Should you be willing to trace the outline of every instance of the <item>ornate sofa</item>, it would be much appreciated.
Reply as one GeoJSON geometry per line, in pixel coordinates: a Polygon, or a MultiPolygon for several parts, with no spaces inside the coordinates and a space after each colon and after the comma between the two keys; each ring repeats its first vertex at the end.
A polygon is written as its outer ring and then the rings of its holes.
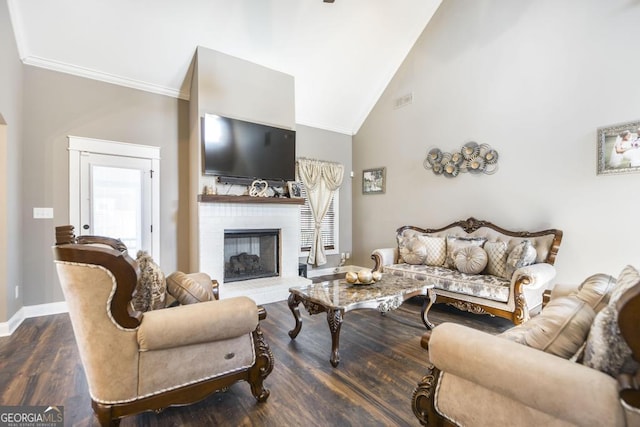
{"type": "Polygon", "coordinates": [[[397,247],[373,250],[371,257],[375,263],[374,270],[434,283],[438,303],[446,303],[466,311],[503,317],[519,324],[528,320],[531,312],[541,309],[544,292],[555,276],[554,262],[562,239],[562,231],[555,229],[532,232],[506,230],[487,221],[470,218],[463,221],[458,221],[441,228],[425,229],[413,226],[403,226],[396,231],[397,247]]]}
{"type": "Polygon", "coordinates": [[[563,287],[552,292],[551,299],[539,315],[496,336],[453,323],[444,323],[423,334],[421,346],[428,350],[428,371],[412,394],[412,409],[421,424],[432,426],[448,425],[475,426],[515,425],[524,426],[640,426],[640,335],[637,328],[640,323],[640,274],[633,266],[626,266],[617,278],[599,273],[588,278],[578,287],[563,287]]]}
{"type": "Polygon", "coordinates": [[[154,298],[155,290],[140,286],[148,280],[165,277],[158,270],[154,272],[145,256],[139,256],[137,261],[129,257],[126,246],[119,240],[100,236],[75,236],[72,226],[56,227],[56,244],[53,249],[56,268],[69,310],[69,314],[89,388],[94,411],[101,425],[118,425],[122,417],[153,410],[158,412],[167,407],[187,405],[198,401],[239,381],[248,381],[253,396],[260,402],[266,401],[270,393],[262,384],[273,368],[273,356],[260,328],[259,321],[266,318],[266,311],[249,298],[241,297],[217,300],[216,283],[203,273],[187,274],[176,272],[166,279],[174,288],[175,304],[166,308],[167,300],[154,298]],[[145,295],[154,301],[155,308],[143,312],[139,310],[145,295]]]}

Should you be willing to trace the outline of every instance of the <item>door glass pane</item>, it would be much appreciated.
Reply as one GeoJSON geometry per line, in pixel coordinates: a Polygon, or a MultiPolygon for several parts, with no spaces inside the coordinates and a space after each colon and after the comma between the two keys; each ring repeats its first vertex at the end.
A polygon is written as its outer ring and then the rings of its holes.
{"type": "Polygon", "coordinates": [[[93,234],[101,236],[113,236],[119,238],[126,245],[131,256],[135,255],[142,245],[141,241],[142,179],[141,170],[92,165],[91,172],[92,199],[91,204],[93,234]]]}

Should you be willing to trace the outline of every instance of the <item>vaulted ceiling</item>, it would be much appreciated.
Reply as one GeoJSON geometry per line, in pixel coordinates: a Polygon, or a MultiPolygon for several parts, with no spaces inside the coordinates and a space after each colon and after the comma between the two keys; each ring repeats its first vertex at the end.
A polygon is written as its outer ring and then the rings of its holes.
{"type": "Polygon", "coordinates": [[[356,132],[439,6],[442,0],[337,0],[333,3],[314,0],[7,0],[20,56],[24,63],[188,100],[191,77],[190,66],[197,46],[203,46],[295,76],[296,123],[349,134],[356,132]]]}

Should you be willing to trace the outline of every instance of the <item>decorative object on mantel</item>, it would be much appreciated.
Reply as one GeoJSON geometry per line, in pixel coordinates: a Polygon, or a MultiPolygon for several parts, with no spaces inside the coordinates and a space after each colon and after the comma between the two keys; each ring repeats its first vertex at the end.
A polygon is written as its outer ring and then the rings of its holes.
{"type": "Polygon", "coordinates": [[[499,156],[497,151],[493,149],[487,144],[479,144],[475,142],[468,142],[463,145],[459,151],[452,153],[445,153],[437,148],[432,149],[428,152],[423,164],[426,169],[431,169],[435,175],[443,175],[447,177],[455,177],[461,172],[492,174],[496,172],[498,168],[498,160],[499,156]]]}
{"type": "Polygon", "coordinates": [[[262,180],[254,180],[251,185],[250,187],[249,194],[251,197],[268,197],[267,192],[269,188],[268,184],[266,181],[262,180]]]}
{"type": "Polygon", "coordinates": [[[302,193],[301,184],[295,181],[291,181],[287,183],[288,189],[288,193],[290,198],[302,198],[302,193]]]}
{"type": "Polygon", "coordinates": [[[627,122],[600,128],[597,131],[597,174],[615,174],[640,171],[640,121],[627,122]]]}

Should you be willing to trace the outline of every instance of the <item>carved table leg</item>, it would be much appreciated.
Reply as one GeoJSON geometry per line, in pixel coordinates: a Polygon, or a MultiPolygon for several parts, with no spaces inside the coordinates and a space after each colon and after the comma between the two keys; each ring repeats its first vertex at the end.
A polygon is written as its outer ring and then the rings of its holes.
{"type": "Polygon", "coordinates": [[[425,298],[421,311],[421,315],[423,322],[427,328],[432,329],[436,326],[428,320],[428,313],[430,309],[436,300],[436,293],[433,288],[429,288],[427,292],[428,298],[425,298]]]}
{"type": "Polygon", "coordinates": [[[294,329],[288,332],[291,339],[295,339],[301,330],[302,324],[301,318],[300,311],[298,306],[301,301],[298,295],[291,293],[288,299],[288,305],[294,317],[296,323],[294,329]]]}
{"type": "Polygon", "coordinates": [[[339,337],[342,321],[343,323],[343,314],[342,310],[327,310],[327,319],[331,333],[332,343],[332,354],[330,360],[330,362],[333,367],[337,367],[339,363],[340,359],[339,352],[339,337]]]}

